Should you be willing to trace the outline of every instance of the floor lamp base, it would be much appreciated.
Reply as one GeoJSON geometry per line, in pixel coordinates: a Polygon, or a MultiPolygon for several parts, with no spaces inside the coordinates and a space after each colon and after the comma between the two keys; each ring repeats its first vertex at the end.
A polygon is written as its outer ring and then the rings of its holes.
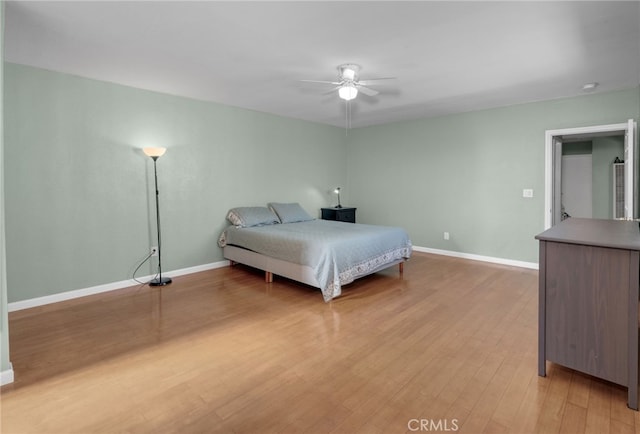
{"type": "Polygon", "coordinates": [[[164,286],[169,284],[172,283],[172,278],[163,277],[162,278],[158,278],[154,279],[149,282],[149,286],[164,286]]]}

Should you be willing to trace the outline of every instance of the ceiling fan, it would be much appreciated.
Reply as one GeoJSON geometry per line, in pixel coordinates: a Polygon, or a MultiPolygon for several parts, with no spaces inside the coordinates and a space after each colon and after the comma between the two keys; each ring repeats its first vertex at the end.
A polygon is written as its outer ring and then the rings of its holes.
{"type": "Polygon", "coordinates": [[[337,86],[329,92],[337,90],[340,98],[346,101],[354,100],[359,92],[369,96],[374,96],[380,93],[376,90],[372,89],[366,86],[376,85],[378,81],[394,79],[395,77],[376,78],[365,80],[360,80],[359,77],[360,66],[356,64],[342,64],[337,67],[338,71],[338,81],[301,80],[301,81],[314,83],[329,84],[337,86]]]}

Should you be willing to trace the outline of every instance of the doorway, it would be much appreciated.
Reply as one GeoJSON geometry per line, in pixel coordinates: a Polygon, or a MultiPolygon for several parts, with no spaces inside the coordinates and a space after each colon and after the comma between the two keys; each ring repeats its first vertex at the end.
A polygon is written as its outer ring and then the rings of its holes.
{"type": "MultiPolygon", "coordinates": [[[[624,219],[638,219],[638,187],[637,183],[638,159],[636,149],[636,122],[631,118],[627,123],[546,131],[545,138],[545,213],[544,224],[546,229],[558,223],[564,218],[571,214],[566,208],[563,197],[563,180],[572,172],[564,173],[562,161],[566,162],[567,150],[574,143],[590,143],[599,163],[603,158],[612,160],[606,162],[607,169],[604,175],[601,170],[592,172],[593,191],[598,191],[610,187],[612,180],[609,168],[613,160],[610,149],[612,141],[619,141],[624,162],[623,190],[624,194],[624,219]]],[[[592,211],[592,218],[608,218],[612,214],[607,211],[602,211],[601,205],[596,212],[595,203],[603,196],[597,193],[593,196],[592,211]]],[[[575,187],[576,182],[581,183],[587,182],[583,179],[576,181],[571,179],[565,180],[565,191],[567,182],[575,187]]],[[[579,214],[586,214],[584,208],[579,214]]],[[[593,159],[591,167],[596,167],[593,159]]],[[[606,207],[614,207],[609,202],[606,207]]],[[[578,217],[583,215],[574,215],[578,217]]]]}

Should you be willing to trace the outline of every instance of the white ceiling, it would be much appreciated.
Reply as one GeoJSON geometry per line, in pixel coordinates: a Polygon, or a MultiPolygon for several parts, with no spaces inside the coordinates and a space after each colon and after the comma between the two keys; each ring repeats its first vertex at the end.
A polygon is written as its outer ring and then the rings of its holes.
{"type": "Polygon", "coordinates": [[[368,2],[290,2],[83,1],[7,1],[6,6],[5,60],[137,87],[343,127],[345,123],[345,103],[334,94],[324,94],[331,87],[299,81],[303,79],[335,80],[339,63],[360,63],[362,79],[393,76],[398,78],[375,88],[381,91],[375,98],[360,94],[351,104],[352,128],[583,94],[581,86],[589,82],[600,82],[597,92],[640,86],[640,1],[546,2],[368,2]]]}

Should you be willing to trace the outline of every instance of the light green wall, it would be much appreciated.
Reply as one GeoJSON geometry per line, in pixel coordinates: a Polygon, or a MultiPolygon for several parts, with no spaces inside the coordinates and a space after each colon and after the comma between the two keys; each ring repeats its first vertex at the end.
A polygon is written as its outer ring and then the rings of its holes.
{"type": "Polygon", "coordinates": [[[613,203],[613,168],[612,164],[616,157],[624,160],[624,136],[611,136],[609,137],[601,137],[593,139],[592,165],[593,169],[592,189],[593,207],[593,217],[596,218],[608,219],[613,218],[612,201],[613,203]]]}
{"type": "Polygon", "coordinates": [[[7,298],[6,264],[5,235],[5,209],[4,204],[5,200],[4,193],[4,142],[3,101],[4,75],[3,70],[4,60],[4,1],[0,0],[0,373],[11,369],[9,358],[8,323],[7,298]]]}
{"type": "Polygon", "coordinates": [[[543,230],[545,130],[624,122],[640,116],[639,88],[630,90],[534,103],[435,118],[417,120],[356,129],[349,134],[348,148],[349,206],[358,206],[358,220],[363,223],[399,225],[407,229],[413,242],[417,246],[537,263],[538,249],[534,236],[543,230]],[[521,196],[524,188],[534,188],[534,199],[526,199],[521,196]],[[450,241],[443,240],[444,231],[450,232],[450,241]]]}
{"type": "MultiPolygon", "coordinates": [[[[265,205],[270,201],[298,201],[313,215],[318,215],[320,207],[330,205],[335,199],[330,192],[334,185],[346,185],[346,150],[344,129],[274,116],[262,113],[96,81],[14,64],[5,63],[6,203],[8,298],[12,302],[129,279],[135,266],[155,243],[155,213],[152,187],[153,164],[139,148],[154,145],[168,147],[167,154],[158,160],[163,246],[163,270],[175,270],[223,260],[216,241],[225,224],[226,211],[233,206],[265,205]]],[[[141,274],[151,274],[151,267],[143,267],[141,274]]]]}
{"type": "Polygon", "coordinates": [[[640,116],[640,89],[563,99],[351,130],[347,137],[341,129],[12,64],[5,64],[5,144],[8,301],[18,301],[128,279],[135,266],[154,242],[152,179],[152,163],[138,148],[150,145],[167,146],[167,154],[158,161],[162,213],[164,270],[174,270],[222,260],[215,240],[225,225],[225,211],[234,206],[265,204],[270,201],[300,201],[312,214],[335,201],[331,188],[344,185],[343,205],[358,207],[358,222],[397,225],[408,229],[413,245],[537,263],[537,244],[533,237],[543,229],[544,162],[544,131],[554,129],[621,122],[640,116]],[[522,188],[534,188],[534,199],[522,199],[522,188]],[[443,231],[451,232],[451,240],[443,241],[443,231]]]}

